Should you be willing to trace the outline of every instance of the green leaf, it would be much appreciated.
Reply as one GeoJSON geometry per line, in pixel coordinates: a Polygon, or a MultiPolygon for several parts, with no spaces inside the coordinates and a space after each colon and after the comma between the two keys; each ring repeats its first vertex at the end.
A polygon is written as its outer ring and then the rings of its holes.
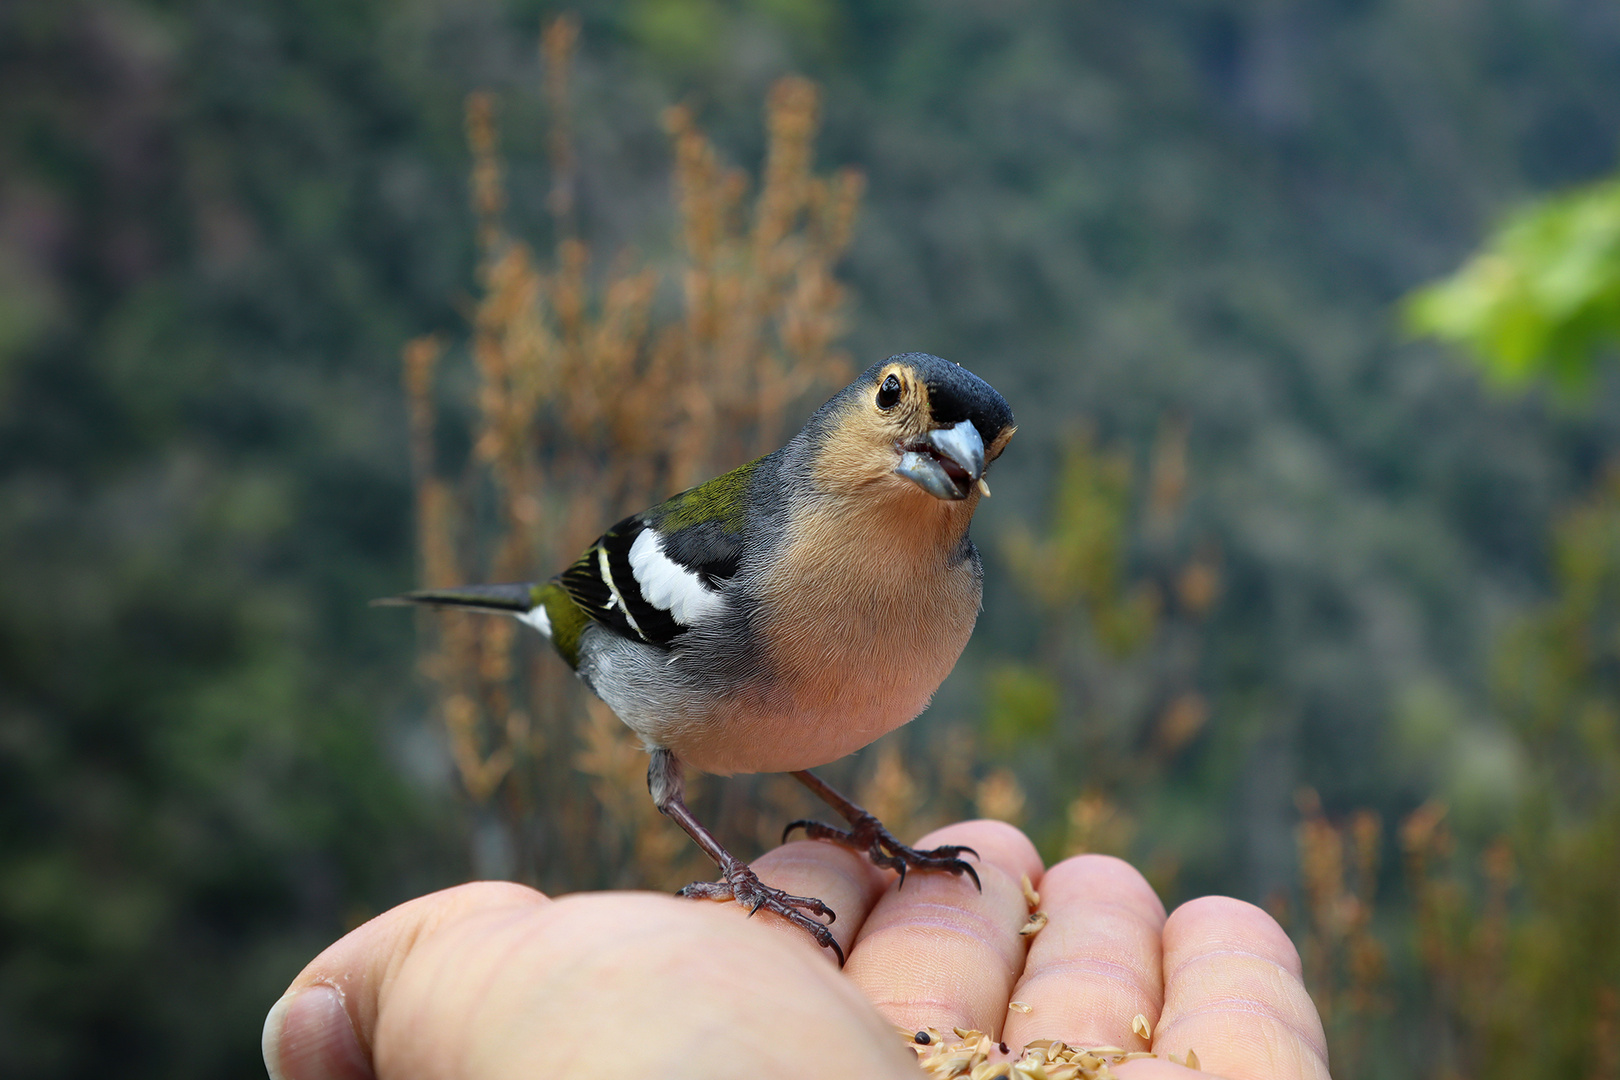
{"type": "Polygon", "coordinates": [[[1494,383],[1512,389],[1542,378],[1575,389],[1588,383],[1600,360],[1620,341],[1620,177],[1534,203],[1516,212],[1496,231],[1483,250],[1452,275],[1410,294],[1403,307],[1406,324],[1414,333],[1463,346],[1494,383]]]}

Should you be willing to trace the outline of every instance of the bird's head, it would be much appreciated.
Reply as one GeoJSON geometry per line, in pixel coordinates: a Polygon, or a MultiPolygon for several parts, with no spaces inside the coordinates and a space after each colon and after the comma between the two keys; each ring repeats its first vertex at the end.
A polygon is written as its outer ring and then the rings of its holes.
{"type": "Polygon", "coordinates": [[[944,501],[962,501],[985,489],[982,478],[986,469],[1000,454],[1015,431],[1011,409],[995,389],[965,368],[926,353],[907,353],[891,357],[870,367],[824,409],[825,425],[820,474],[825,487],[899,485],[898,490],[922,491],[944,501]]]}

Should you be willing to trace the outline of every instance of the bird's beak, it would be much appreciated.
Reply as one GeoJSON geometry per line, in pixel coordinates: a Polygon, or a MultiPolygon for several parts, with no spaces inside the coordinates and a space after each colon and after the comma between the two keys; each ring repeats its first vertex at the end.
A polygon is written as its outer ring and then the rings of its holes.
{"type": "Polygon", "coordinates": [[[963,420],[951,426],[932,430],[915,443],[903,448],[902,458],[894,472],[909,479],[936,498],[954,501],[964,499],[981,479],[985,465],[985,453],[983,441],[971,420],[963,420]]]}

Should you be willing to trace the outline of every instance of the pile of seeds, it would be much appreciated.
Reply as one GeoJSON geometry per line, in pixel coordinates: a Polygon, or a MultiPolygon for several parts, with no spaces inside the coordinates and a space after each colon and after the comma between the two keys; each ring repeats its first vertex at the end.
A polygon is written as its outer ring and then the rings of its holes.
{"type": "MultiPolygon", "coordinates": [[[[1021,1058],[1010,1060],[1010,1049],[979,1030],[953,1027],[954,1041],[933,1028],[899,1031],[916,1051],[923,1070],[936,1080],[1109,1080],[1115,1076],[1110,1067],[1129,1060],[1160,1057],[1155,1052],[1129,1051],[1117,1046],[1073,1047],[1059,1040],[1036,1040],[1025,1045],[1021,1058]],[[991,1062],[991,1055],[998,1055],[1002,1060],[991,1062]]],[[[1019,932],[1027,941],[1048,924],[1048,916],[1040,910],[1040,897],[1026,874],[1020,882],[1030,916],[1019,932]]],[[[1132,1031],[1144,1040],[1151,1040],[1152,1029],[1145,1016],[1139,1014],[1132,1019],[1132,1031]]],[[[1169,1061],[1197,1070],[1201,1067],[1196,1053],[1189,1049],[1184,1059],[1174,1053],[1166,1055],[1169,1061]]],[[[1032,1013],[1032,1005],[1012,1000],[1009,1009],[1024,1014],[1032,1013]]]]}
{"type": "MultiPolygon", "coordinates": [[[[1115,1076],[1110,1067],[1129,1060],[1160,1057],[1157,1053],[1126,1050],[1115,1045],[1078,1049],[1058,1040],[1036,1040],[1026,1045],[1019,1060],[989,1061],[993,1053],[1007,1054],[1005,1044],[996,1044],[989,1035],[973,1029],[953,1028],[954,1040],[931,1028],[903,1034],[919,1055],[919,1062],[930,1077],[943,1080],[1102,1080],[1115,1076]]],[[[1197,1070],[1200,1065],[1195,1051],[1189,1050],[1184,1060],[1177,1054],[1167,1055],[1169,1061],[1197,1070]]]]}

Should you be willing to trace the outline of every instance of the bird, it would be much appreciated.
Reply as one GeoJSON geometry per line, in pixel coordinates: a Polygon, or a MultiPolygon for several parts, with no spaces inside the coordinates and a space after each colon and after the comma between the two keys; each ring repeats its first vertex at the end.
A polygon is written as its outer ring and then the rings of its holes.
{"type": "Polygon", "coordinates": [[[899,842],[877,819],[809,771],[852,753],[920,715],[965,648],[981,607],[983,570],[968,528],[980,500],[990,492],[984,475],[1015,433],[1012,411],[996,389],[960,365],[913,351],[875,363],[818,409],[783,447],[628,517],[609,528],[568,567],[549,580],[414,591],[381,602],[483,610],[513,616],[541,632],[580,678],[637,735],[650,755],[647,786],[658,809],[681,827],[718,865],[719,880],[690,884],[679,894],[773,911],[801,927],[844,962],[844,953],[827,927],[837,916],[823,901],[770,888],[696,819],[683,798],[686,769],[718,774],[789,772],[840,815],[848,828],[795,820],[783,831],[848,845],[904,878],[908,868],[948,872],[980,882],[963,845],[917,851],[899,842]]]}

